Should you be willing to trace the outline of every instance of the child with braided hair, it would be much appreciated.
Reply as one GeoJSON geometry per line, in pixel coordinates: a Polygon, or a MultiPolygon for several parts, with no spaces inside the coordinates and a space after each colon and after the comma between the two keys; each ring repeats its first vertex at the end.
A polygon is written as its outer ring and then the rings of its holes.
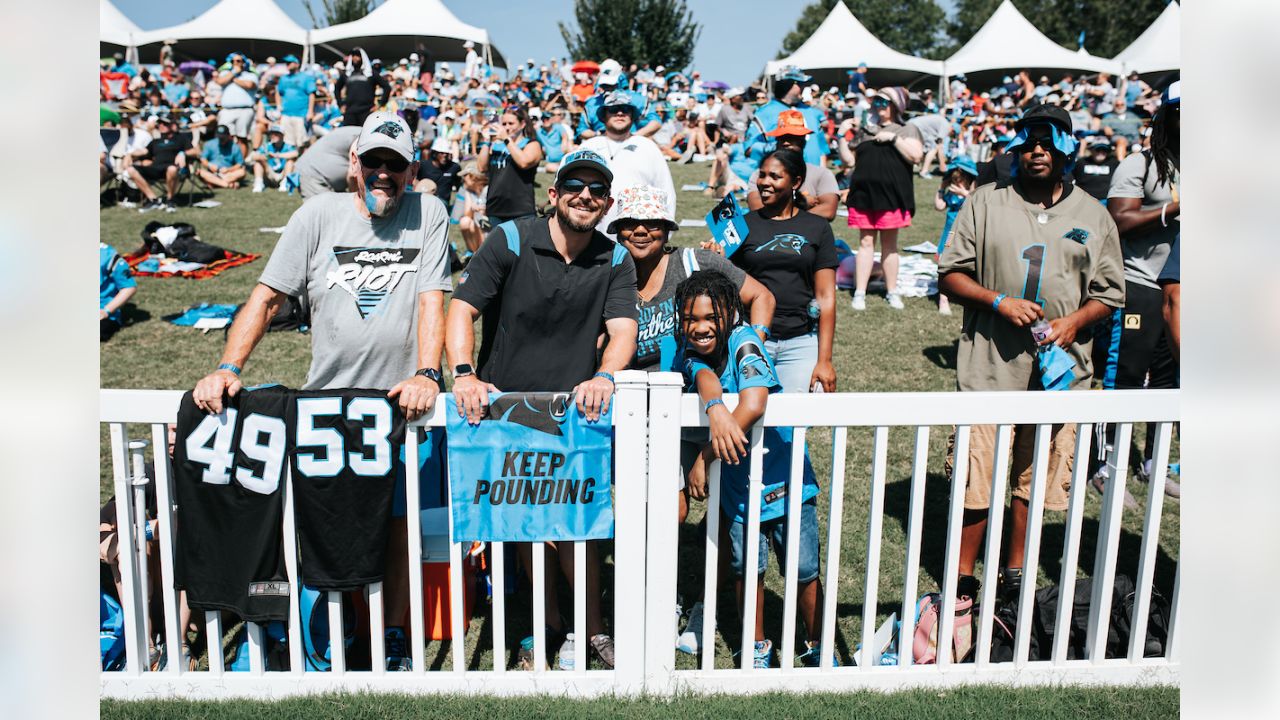
{"type": "MultiPolygon", "coordinates": [[[[749,478],[748,433],[764,414],[769,394],[782,391],[773,364],[759,336],[745,322],[745,313],[735,285],[721,272],[699,270],[680,283],[676,291],[677,327],[676,369],[683,373],[687,392],[696,392],[703,402],[710,426],[710,442],[702,453],[703,461],[722,460],[720,508],[728,527],[731,562],[738,599],[742,603],[745,568],[749,478]],[[732,412],[724,405],[722,397],[725,392],[738,394],[738,403],[732,412]]],[[[791,456],[793,450],[791,428],[764,427],[763,490],[760,502],[759,560],[756,575],[758,601],[755,610],[754,667],[767,668],[772,665],[772,643],[764,636],[763,579],[771,544],[781,567],[786,558],[786,524],[791,456]]],[[[798,607],[807,632],[806,651],[798,658],[804,666],[819,666],[821,625],[818,528],[815,499],[819,489],[807,455],[803,464],[803,490],[801,495],[799,560],[797,570],[798,607]]]]}

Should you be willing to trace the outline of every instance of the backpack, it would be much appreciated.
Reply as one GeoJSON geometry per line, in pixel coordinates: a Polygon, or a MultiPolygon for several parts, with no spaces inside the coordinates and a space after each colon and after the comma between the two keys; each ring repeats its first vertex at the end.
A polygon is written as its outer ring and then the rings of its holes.
{"type": "MultiPolygon", "coordinates": [[[[306,671],[329,671],[331,667],[331,643],[329,627],[329,614],[328,593],[302,584],[299,594],[299,603],[302,621],[301,627],[306,671]]],[[[349,595],[343,602],[343,638],[346,656],[350,660],[350,653],[356,634],[356,609],[349,595]]]]}
{"type": "MultiPolygon", "coordinates": [[[[938,648],[939,616],[941,609],[941,595],[937,593],[928,593],[920,598],[917,604],[916,617],[912,651],[914,664],[933,664],[937,662],[938,648]]],[[[971,597],[961,597],[956,600],[954,625],[951,654],[952,662],[959,663],[969,661],[973,655],[975,626],[973,612],[975,605],[971,597]]]]}
{"type": "Polygon", "coordinates": [[[195,228],[188,223],[166,224],[151,220],[141,231],[143,250],[150,254],[163,254],[185,262],[193,262],[205,264],[226,259],[226,250],[200,241],[195,228]],[[173,231],[173,236],[167,244],[157,237],[157,231],[163,229],[173,231]]]}

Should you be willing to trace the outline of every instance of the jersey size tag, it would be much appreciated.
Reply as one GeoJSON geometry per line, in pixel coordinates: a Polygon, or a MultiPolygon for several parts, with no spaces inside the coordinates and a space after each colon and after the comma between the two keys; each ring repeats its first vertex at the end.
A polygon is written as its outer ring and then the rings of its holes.
{"type": "Polygon", "coordinates": [[[1127,330],[1141,330],[1141,314],[1125,314],[1123,320],[1123,327],[1127,330]]]}
{"type": "Polygon", "coordinates": [[[286,581],[263,581],[261,582],[251,582],[248,586],[248,595],[252,597],[257,596],[267,596],[288,597],[290,593],[289,583],[286,581]]]}

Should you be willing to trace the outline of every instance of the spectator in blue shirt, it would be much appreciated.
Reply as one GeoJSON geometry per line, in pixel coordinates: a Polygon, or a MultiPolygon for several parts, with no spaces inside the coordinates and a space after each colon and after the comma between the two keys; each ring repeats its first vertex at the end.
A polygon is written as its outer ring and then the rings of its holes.
{"type": "Polygon", "coordinates": [[[120,328],[122,323],[120,308],[131,299],[138,289],[129,265],[112,247],[104,243],[100,243],[100,342],[108,341],[120,328]]]}
{"type": "Polygon", "coordinates": [[[634,134],[651,137],[661,128],[661,121],[642,93],[626,89],[626,79],[618,62],[610,59],[602,63],[596,85],[597,93],[586,100],[578,128],[579,140],[586,140],[604,132],[604,123],[599,116],[599,111],[603,104],[605,97],[615,90],[624,92],[631,97],[631,104],[637,108],[637,119],[634,134]]]}
{"type": "Polygon", "coordinates": [[[163,88],[163,94],[166,100],[173,106],[181,105],[190,95],[190,88],[181,74],[176,74],[173,79],[165,84],[163,88]]]}
{"type": "Polygon", "coordinates": [[[849,71],[848,75],[849,77],[848,81],[847,92],[856,94],[860,96],[864,95],[868,87],[866,78],[867,66],[865,62],[860,62],[856,71],[849,71]]]}
{"type": "Polygon", "coordinates": [[[814,132],[814,140],[806,144],[804,158],[807,164],[825,167],[830,149],[824,129],[825,113],[819,108],[811,106],[801,100],[804,84],[813,79],[795,67],[788,67],[782,69],[774,78],[774,99],[757,109],[754,121],[749,124],[744,142],[748,147],[761,135],[777,126],[779,116],[784,110],[793,109],[802,112],[807,127],[814,132]]]}
{"type": "Polygon", "coordinates": [[[303,148],[309,140],[306,125],[307,120],[314,113],[316,86],[314,79],[308,74],[299,71],[300,63],[295,55],[287,55],[283,58],[288,70],[287,74],[280,77],[276,85],[275,104],[279,113],[284,142],[296,148],[303,148]]]}
{"type": "Polygon", "coordinates": [[[545,171],[551,173],[556,171],[562,158],[573,147],[573,134],[565,122],[565,112],[563,108],[558,107],[545,113],[536,108],[530,111],[530,116],[538,121],[535,130],[539,142],[543,145],[545,156],[545,171]]]}
{"type": "Polygon", "coordinates": [[[250,155],[249,161],[253,168],[254,176],[253,192],[258,193],[264,191],[266,181],[276,186],[281,193],[289,190],[286,178],[294,172],[294,162],[299,154],[298,148],[286,141],[284,129],[278,125],[272,125],[269,130],[269,140],[250,155]]]}
{"type": "Polygon", "coordinates": [[[244,164],[245,160],[239,145],[234,139],[229,128],[225,125],[219,125],[213,140],[203,145],[199,175],[210,187],[223,188],[237,188],[246,174],[244,164]]]}

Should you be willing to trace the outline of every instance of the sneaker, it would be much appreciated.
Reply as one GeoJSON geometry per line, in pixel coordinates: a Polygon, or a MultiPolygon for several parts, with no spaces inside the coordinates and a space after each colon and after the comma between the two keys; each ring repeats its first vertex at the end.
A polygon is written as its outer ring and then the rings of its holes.
{"type": "Polygon", "coordinates": [[[754,658],[753,667],[756,669],[769,669],[772,665],[772,659],[773,651],[771,641],[767,639],[755,642],[754,647],[754,658]]]}
{"type": "Polygon", "coordinates": [[[608,669],[614,669],[615,663],[615,658],[614,643],[611,637],[605,633],[601,633],[590,637],[590,644],[596,655],[606,667],[608,669]]]}
{"type": "Polygon", "coordinates": [[[280,183],[277,188],[279,193],[287,193],[289,189],[287,181],[280,183]]]}
{"type": "Polygon", "coordinates": [[[981,582],[974,576],[970,575],[959,575],[958,580],[956,594],[956,598],[968,598],[974,601],[978,599],[981,586],[981,582]]]}
{"type": "MultiPolygon", "coordinates": [[[[1108,480],[1108,473],[1105,466],[1096,471],[1089,481],[1089,484],[1100,494],[1104,493],[1106,484],[1108,480]]],[[[1132,494],[1126,487],[1124,490],[1124,495],[1123,504],[1125,509],[1132,510],[1136,510],[1138,505],[1132,494]]]]}
{"type": "Polygon", "coordinates": [[[561,670],[570,671],[574,670],[576,659],[574,633],[568,633],[559,650],[558,666],[561,670]]]}
{"type": "Polygon", "coordinates": [[[407,639],[403,629],[398,627],[388,627],[384,634],[384,645],[386,656],[387,671],[411,671],[411,658],[409,654],[407,639]]]}
{"type": "Polygon", "coordinates": [[[265,188],[263,183],[256,183],[253,185],[252,192],[255,193],[262,193],[265,188]]]}
{"type": "Polygon", "coordinates": [[[939,314],[945,316],[950,316],[953,314],[951,308],[949,304],[941,304],[940,302],[938,309],[939,314]]]}
{"type": "MultiPolygon", "coordinates": [[[[814,668],[820,667],[821,653],[821,642],[805,641],[806,651],[797,658],[803,667],[814,668]]],[[[838,658],[833,652],[832,659],[832,667],[841,667],[838,658]]]]}
{"type": "Polygon", "coordinates": [[[689,654],[696,655],[700,651],[703,629],[703,615],[704,607],[702,602],[698,602],[690,609],[689,618],[684,630],[677,639],[676,646],[677,650],[689,654]]]}
{"type": "Polygon", "coordinates": [[[886,301],[890,307],[896,310],[904,310],[904,305],[900,297],[897,293],[888,293],[886,296],[886,301]]]}
{"type": "Polygon", "coordinates": [[[865,293],[854,293],[852,300],[852,309],[856,311],[864,311],[866,308],[865,293]]]}
{"type": "Polygon", "coordinates": [[[172,199],[165,200],[165,212],[169,213],[173,213],[177,211],[176,201],[172,199]]]}
{"type": "Polygon", "coordinates": [[[137,204],[131,200],[126,198],[118,201],[116,206],[120,208],[131,209],[137,207],[137,204]]]}
{"type": "MultiPolygon", "coordinates": [[[[1171,465],[1166,475],[1164,491],[1166,496],[1174,498],[1180,498],[1180,486],[1179,482],[1171,477],[1171,473],[1175,471],[1171,465]]],[[[1135,471],[1136,479],[1144,483],[1149,483],[1151,478],[1151,469],[1152,459],[1147,459],[1140,468],[1135,471]]]]}
{"type": "Polygon", "coordinates": [[[148,200],[140,207],[138,211],[140,214],[163,208],[165,204],[162,200],[157,198],[148,200]]]}
{"type": "Polygon", "coordinates": [[[1023,578],[1022,568],[1002,568],[999,574],[997,592],[997,599],[1006,604],[1017,604],[1020,595],[1023,578]]]}

